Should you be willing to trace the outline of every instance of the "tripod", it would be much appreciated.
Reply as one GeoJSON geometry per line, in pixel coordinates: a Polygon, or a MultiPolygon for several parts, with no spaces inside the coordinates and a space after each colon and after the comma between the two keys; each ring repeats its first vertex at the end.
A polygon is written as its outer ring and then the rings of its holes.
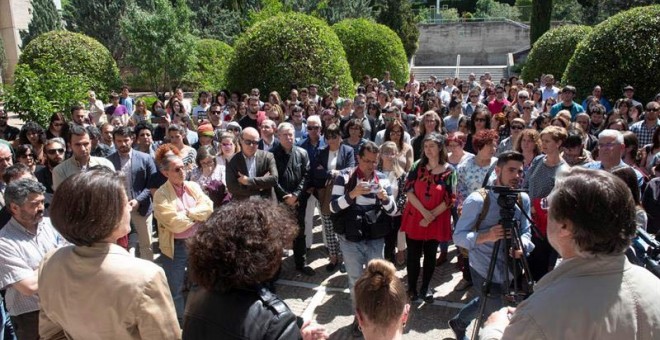
{"type": "Polygon", "coordinates": [[[505,233],[504,239],[497,240],[494,245],[486,277],[482,287],[482,294],[479,309],[477,316],[477,322],[473,331],[472,338],[474,340],[478,339],[478,333],[483,323],[484,313],[486,307],[487,299],[490,294],[493,282],[492,281],[497,263],[497,259],[501,252],[503,252],[504,265],[505,270],[504,274],[505,278],[503,284],[508,286],[503,287],[507,291],[504,295],[510,303],[516,305],[522,301],[524,296],[532,292],[533,288],[533,280],[531,276],[528,262],[524,255],[518,261],[514,258],[510,259],[508,252],[509,249],[517,250],[522,249],[522,241],[519,228],[519,224],[515,217],[515,206],[518,205],[523,215],[531,221],[524,211],[523,207],[516,201],[518,195],[512,200],[510,196],[505,194],[501,194],[498,198],[498,205],[500,205],[500,219],[499,223],[503,226],[505,233]],[[527,284],[527,292],[522,292],[519,286],[517,279],[521,272],[527,284]],[[511,282],[508,269],[511,269],[513,278],[513,287],[508,283],[511,282]],[[504,241],[504,247],[502,247],[502,241],[504,241]]]}

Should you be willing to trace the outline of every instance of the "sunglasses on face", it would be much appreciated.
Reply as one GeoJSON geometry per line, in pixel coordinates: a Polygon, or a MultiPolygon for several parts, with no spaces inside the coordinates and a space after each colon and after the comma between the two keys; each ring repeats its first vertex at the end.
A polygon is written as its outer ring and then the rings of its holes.
{"type": "Polygon", "coordinates": [[[513,125],[509,128],[511,128],[511,130],[523,130],[524,128],[523,126],[517,125],[513,125]]]}
{"type": "Polygon", "coordinates": [[[57,148],[59,149],[52,149],[46,150],[46,153],[49,155],[62,154],[66,151],[62,148],[57,148]]]}
{"type": "Polygon", "coordinates": [[[248,140],[244,140],[242,141],[245,145],[250,146],[254,146],[258,145],[259,141],[257,140],[258,141],[248,140]]]}
{"type": "Polygon", "coordinates": [[[318,126],[307,126],[307,129],[310,130],[318,130],[321,128],[318,126]]]}
{"type": "Polygon", "coordinates": [[[474,121],[477,122],[484,122],[487,120],[484,118],[475,118],[474,121]]]}

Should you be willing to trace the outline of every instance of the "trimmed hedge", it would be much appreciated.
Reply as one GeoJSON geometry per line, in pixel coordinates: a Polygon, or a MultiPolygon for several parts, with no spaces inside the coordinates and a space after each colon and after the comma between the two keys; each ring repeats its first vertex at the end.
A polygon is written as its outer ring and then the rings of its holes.
{"type": "Polygon", "coordinates": [[[388,27],[366,19],[345,19],[334,25],[332,27],[342,43],[348,59],[353,79],[358,80],[367,75],[381,79],[385,71],[390,71],[392,79],[399,85],[403,85],[408,80],[408,64],[406,54],[402,43],[398,35],[388,27]]]}
{"type": "Polygon", "coordinates": [[[301,87],[314,83],[320,86],[320,94],[335,84],[340,85],[341,96],[351,96],[354,92],[350,69],[342,45],[334,31],[323,21],[307,15],[289,12],[281,14],[270,19],[258,22],[239,37],[234,46],[234,54],[228,66],[226,80],[230,89],[248,93],[251,88],[259,88],[263,94],[275,90],[285,97],[293,83],[301,87]]]}
{"type": "Polygon", "coordinates": [[[23,48],[19,61],[19,65],[28,65],[37,75],[47,72],[41,65],[57,65],[70,76],[79,76],[94,90],[98,93],[101,98],[105,97],[111,90],[116,89],[121,85],[117,64],[106,47],[94,39],[82,34],[65,31],[53,31],[40,35],[23,48]]]}
{"type": "Polygon", "coordinates": [[[657,71],[660,67],[660,44],[657,38],[660,31],[660,5],[653,6],[639,7],[616,14],[595,27],[591,33],[579,43],[562,77],[562,82],[576,86],[579,97],[583,98],[587,96],[593,87],[598,83],[602,88],[604,94],[614,100],[621,95],[622,89],[625,85],[629,84],[635,87],[635,98],[645,103],[651,100],[660,90],[660,83],[657,78],[657,71]]]}
{"type": "Polygon", "coordinates": [[[196,65],[187,78],[186,81],[192,89],[202,89],[215,91],[225,87],[225,75],[227,66],[230,58],[233,53],[233,49],[227,44],[221,41],[213,39],[198,39],[195,44],[195,48],[197,52],[197,61],[196,65]]]}
{"type": "Polygon", "coordinates": [[[550,74],[554,75],[556,79],[560,79],[578,43],[592,31],[592,28],[588,26],[572,25],[566,25],[548,31],[541,36],[534,44],[528,56],[527,61],[521,75],[524,80],[528,82],[536,78],[540,78],[544,74],[550,74]]]}

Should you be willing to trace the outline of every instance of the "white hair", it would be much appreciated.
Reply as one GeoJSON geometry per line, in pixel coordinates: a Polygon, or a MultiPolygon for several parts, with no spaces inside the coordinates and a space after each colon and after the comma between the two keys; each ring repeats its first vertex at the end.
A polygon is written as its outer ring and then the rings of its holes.
{"type": "Polygon", "coordinates": [[[604,129],[598,136],[599,140],[605,138],[615,138],[616,142],[620,144],[624,144],[624,141],[623,134],[619,131],[611,129],[604,129]]]}
{"type": "Polygon", "coordinates": [[[316,122],[320,127],[321,125],[321,120],[319,116],[317,115],[312,115],[308,117],[307,120],[308,123],[312,122],[316,122]]]}
{"type": "Polygon", "coordinates": [[[295,129],[294,127],[291,123],[285,122],[282,123],[281,122],[277,128],[277,132],[280,133],[284,131],[294,131],[295,133],[295,129]]]}

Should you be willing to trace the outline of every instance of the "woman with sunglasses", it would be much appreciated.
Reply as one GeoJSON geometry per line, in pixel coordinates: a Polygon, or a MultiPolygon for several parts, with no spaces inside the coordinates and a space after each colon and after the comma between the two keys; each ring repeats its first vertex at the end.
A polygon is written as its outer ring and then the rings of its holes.
{"type": "Polygon", "coordinates": [[[47,130],[45,131],[47,139],[51,139],[57,137],[65,138],[67,131],[68,131],[68,127],[65,116],[60,112],[52,114],[49,120],[49,125],[47,130]]]}
{"type": "Polygon", "coordinates": [[[355,118],[350,120],[346,124],[345,128],[348,132],[348,138],[343,139],[343,144],[350,146],[354,151],[354,155],[356,163],[359,150],[362,145],[367,142],[367,139],[363,138],[365,130],[360,119],[355,118]]]}
{"type": "Polygon", "coordinates": [[[420,134],[411,141],[411,143],[413,150],[413,157],[415,161],[421,158],[423,151],[423,141],[427,135],[435,132],[439,133],[444,132],[444,128],[442,120],[436,111],[429,110],[422,115],[420,127],[420,134]]]}
{"type": "Polygon", "coordinates": [[[34,174],[36,169],[37,169],[37,165],[35,161],[35,155],[34,148],[29,144],[20,144],[16,149],[16,156],[18,163],[22,164],[29,168],[30,173],[34,174]]]}
{"type": "Polygon", "coordinates": [[[18,141],[19,145],[28,144],[32,146],[33,150],[33,154],[34,160],[36,164],[43,164],[45,160],[43,149],[45,143],[47,139],[46,134],[44,130],[38,123],[34,122],[27,122],[21,129],[18,141]]]}
{"type": "Polygon", "coordinates": [[[491,123],[492,117],[489,111],[485,108],[478,108],[473,114],[469,122],[469,133],[467,137],[464,149],[467,152],[474,154],[478,151],[473,146],[473,137],[479,132],[485,130],[489,130],[491,127],[491,123]]]}

